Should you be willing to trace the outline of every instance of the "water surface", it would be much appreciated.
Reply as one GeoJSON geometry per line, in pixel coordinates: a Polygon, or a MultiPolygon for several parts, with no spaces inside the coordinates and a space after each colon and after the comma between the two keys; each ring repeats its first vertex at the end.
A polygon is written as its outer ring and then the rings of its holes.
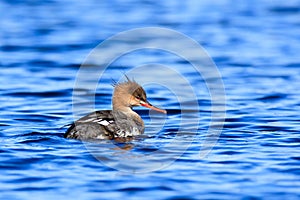
{"type": "MultiPolygon", "coordinates": [[[[127,0],[103,2],[90,0],[80,1],[60,1],[52,0],[40,2],[30,1],[6,1],[0,3],[1,22],[0,67],[0,138],[1,142],[0,153],[0,199],[52,199],[56,198],[97,199],[112,199],[116,198],[139,199],[300,199],[300,114],[299,88],[300,76],[300,62],[299,58],[300,46],[300,18],[299,1],[262,1],[240,2],[225,0],[215,2],[207,1],[190,1],[186,2],[164,1],[160,2],[127,0]],[[226,90],[227,106],[227,116],[222,133],[215,147],[205,159],[199,159],[202,137],[206,132],[209,125],[211,106],[209,96],[203,82],[199,82],[196,75],[187,71],[184,75],[198,88],[201,122],[196,132],[197,136],[183,155],[169,166],[153,172],[145,173],[123,172],[114,169],[96,159],[91,153],[91,147],[106,159],[111,159],[111,163],[118,165],[117,157],[122,156],[123,150],[111,148],[111,144],[104,142],[93,144],[88,149],[82,142],[64,139],[62,136],[66,129],[65,125],[73,121],[72,102],[73,87],[79,67],[91,50],[103,40],[121,31],[146,26],[157,26],[175,29],[196,40],[206,48],[221,72],[226,90]]],[[[137,139],[129,143],[128,151],[141,155],[148,155],[170,143],[175,137],[181,115],[177,99],[167,90],[156,85],[148,85],[146,89],[151,103],[167,109],[169,113],[164,129],[157,130],[161,115],[154,115],[158,120],[151,124],[148,110],[139,110],[147,125],[145,136],[137,139]]],[[[115,62],[113,76],[121,76],[123,72],[141,64],[146,64],[154,62],[174,67],[182,70],[189,69],[189,64],[165,53],[144,51],[130,55],[115,62]]],[[[107,82],[96,90],[96,109],[110,109],[111,80],[108,76],[103,79],[107,82]]],[[[183,142],[190,135],[186,134],[180,136],[183,142]]],[[[83,87],[82,93],[88,97],[91,91],[85,91],[83,87]]],[[[137,165],[136,169],[143,169],[144,165],[137,165]]],[[[117,144],[123,147],[127,144],[117,144]]]]}

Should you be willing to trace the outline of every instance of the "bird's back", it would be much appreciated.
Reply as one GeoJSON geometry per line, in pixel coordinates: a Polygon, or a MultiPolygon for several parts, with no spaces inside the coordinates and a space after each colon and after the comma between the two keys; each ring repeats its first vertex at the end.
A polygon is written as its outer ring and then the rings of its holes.
{"type": "Polygon", "coordinates": [[[65,138],[68,138],[82,140],[106,139],[112,139],[114,138],[114,134],[117,130],[117,128],[115,122],[114,117],[111,110],[103,110],[99,111],[93,112],[81,118],[73,123],[68,129],[64,135],[65,138]]]}

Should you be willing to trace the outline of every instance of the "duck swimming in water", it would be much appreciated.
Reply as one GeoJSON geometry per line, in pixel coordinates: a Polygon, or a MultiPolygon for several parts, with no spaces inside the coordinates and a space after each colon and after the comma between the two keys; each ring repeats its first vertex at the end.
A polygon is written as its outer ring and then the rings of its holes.
{"type": "Polygon", "coordinates": [[[144,123],[142,119],[132,108],[136,106],[141,106],[161,112],[166,114],[166,110],[161,109],[156,107],[152,105],[147,101],[147,97],[144,89],[137,83],[127,78],[127,81],[122,83],[114,84],[114,91],[112,99],[112,110],[102,110],[93,112],[79,119],[73,123],[68,129],[64,135],[65,138],[68,138],[82,140],[109,139],[115,139],[122,138],[131,137],[142,134],[144,131],[144,123]]]}

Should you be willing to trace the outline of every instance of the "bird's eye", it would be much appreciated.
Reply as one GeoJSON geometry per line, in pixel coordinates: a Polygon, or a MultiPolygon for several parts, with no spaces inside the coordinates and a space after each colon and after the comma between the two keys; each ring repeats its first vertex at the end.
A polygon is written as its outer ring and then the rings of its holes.
{"type": "Polygon", "coordinates": [[[145,101],[145,98],[141,97],[143,96],[138,95],[134,97],[139,101],[145,101]]]}

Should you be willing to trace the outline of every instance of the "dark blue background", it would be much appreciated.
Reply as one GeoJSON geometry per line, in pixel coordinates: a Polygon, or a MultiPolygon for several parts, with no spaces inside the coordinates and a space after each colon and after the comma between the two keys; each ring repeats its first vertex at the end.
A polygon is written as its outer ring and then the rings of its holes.
{"type": "MultiPolygon", "coordinates": [[[[86,0],[55,0],[37,1],[6,0],[0,2],[0,75],[0,199],[52,199],[57,198],[74,199],[112,199],[116,198],[133,199],[253,199],[257,198],[280,199],[300,199],[300,103],[299,99],[300,65],[300,1],[295,0],[277,1],[260,0],[244,1],[233,0],[203,1],[185,1],[114,0],[108,1],[86,0]],[[155,172],[138,175],[119,172],[104,165],[92,156],[82,143],[62,138],[65,128],[60,128],[72,121],[72,90],[78,68],[90,51],[103,40],[121,31],[149,26],[156,26],[170,28],[181,32],[201,43],[212,57],[222,74],[226,90],[227,104],[227,117],[224,129],[218,143],[206,159],[199,159],[199,142],[193,143],[185,154],[169,167],[155,172]]],[[[170,127],[158,137],[151,137],[135,142],[134,150],[143,154],[169,142],[174,138],[170,127]]],[[[176,111],[176,103],[166,96],[163,102],[154,96],[151,103],[161,105],[165,108],[174,110],[173,116],[168,123],[176,127],[180,113],[176,111]]],[[[99,92],[104,100],[101,106],[110,107],[110,93],[99,92]]],[[[210,106],[206,101],[199,99],[203,111],[209,112],[210,106]]],[[[204,120],[199,130],[207,128],[208,124],[204,114],[204,120]]],[[[134,60],[124,61],[124,65],[135,66],[134,60]]],[[[147,60],[147,53],[141,59],[147,60]]],[[[169,65],[174,61],[168,60],[169,65]]]]}

